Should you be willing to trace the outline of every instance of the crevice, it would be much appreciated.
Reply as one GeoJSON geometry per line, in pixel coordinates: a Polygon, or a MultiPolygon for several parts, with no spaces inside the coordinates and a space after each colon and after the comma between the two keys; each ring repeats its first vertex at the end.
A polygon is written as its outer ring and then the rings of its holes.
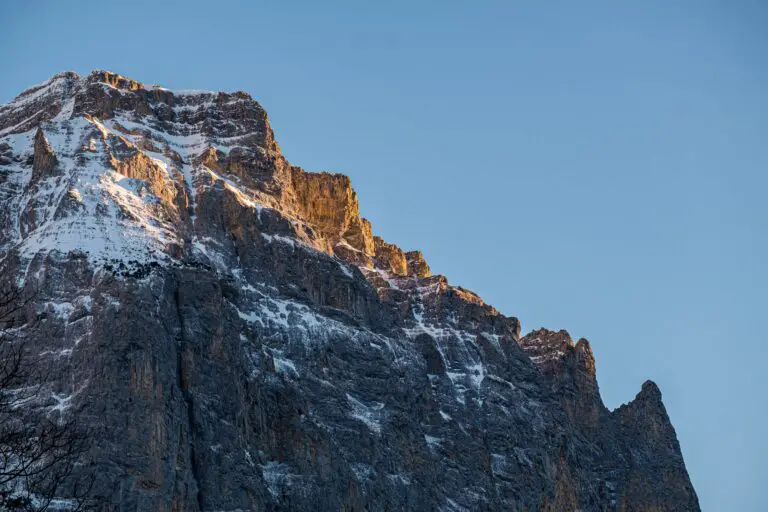
{"type": "Polygon", "coordinates": [[[188,383],[185,381],[183,368],[184,366],[183,355],[187,342],[185,335],[184,320],[180,305],[179,288],[178,283],[174,293],[174,300],[177,316],[179,328],[179,334],[177,340],[177,384],[186,405],[188,436],[188,441],[187,439],[192,477],[195,483],[196,495],[195,497],[198,507],[199,512],[203,510],[203,503],[200,485],[200,477],[197,464],[195,442],[193,434],[194,426],[194,402],[188,388],[188,383]]]}

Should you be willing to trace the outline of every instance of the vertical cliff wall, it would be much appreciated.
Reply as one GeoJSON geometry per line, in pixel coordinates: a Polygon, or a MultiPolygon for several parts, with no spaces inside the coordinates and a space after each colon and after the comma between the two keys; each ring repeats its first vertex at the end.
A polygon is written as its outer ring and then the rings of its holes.
{"type": "Polygon", "coordinates": [[[8,335],[57,368],[42,385],[52,398],[34,406],[60,414],[84,406],[82,420],[98,433],[86,463],[98,470],[91,507],[101,510],[699,510],[659,389],[648,381],[634,400],[612,412],[600,400],[594,356],[587,340],[572,341],[566,332],[535,331],[521,338],[519,320],[501,314],[475,294],[432,272],[420,251],[406,251],[374,235],[371,223],[360,217],[356,192],[343,174],[309,173],[289,164],[280,152],[264,109],[245,92],[170,91],[100,70],[85,77],[63,72],[0,107],[0,249],[7,279],[37,293],[8,335]]]}

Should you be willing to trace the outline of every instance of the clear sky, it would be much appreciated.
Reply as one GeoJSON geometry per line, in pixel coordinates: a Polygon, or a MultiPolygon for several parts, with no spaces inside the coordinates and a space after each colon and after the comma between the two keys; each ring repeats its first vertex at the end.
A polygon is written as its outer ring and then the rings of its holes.
{"type": "Polygon", "coordinates": [[[0,2],[0,103],[59,71],[103,68],[166,87],[248,91],[266,107],[287,159],[309,170],[336,170],[350,175],[375,232],[406,249],[422,248],[433,271],[477,292],[504,313],[520,317],[524,331],[543,326],[590,339],[596,354],[599,382],[606,404],[612,408],[634,397],[647,377],[658,382],[704,511],[768,511],[768,404],[766,379],[768,303],[768,5],[765,1],[509,2],[168,2],[125,2],[0,2]]]}

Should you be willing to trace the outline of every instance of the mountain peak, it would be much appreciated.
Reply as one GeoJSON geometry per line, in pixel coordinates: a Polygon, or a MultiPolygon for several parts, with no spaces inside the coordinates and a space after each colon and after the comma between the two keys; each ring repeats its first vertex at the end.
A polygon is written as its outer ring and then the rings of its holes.
{"type": "MultiPolygon", "coordinates": [[[[173,90],[143,84],[113,72],[98,69],[84,78],[67,72],[29,89],[0,110],[0,255],[9,283],[21,283],[35,294],[23,312],[26,325],[7,333],[57,369],[37,384],[76,407],[88,405],[101,412],[83,418],[89,429],[102,431],[85,466],[99,468],[93,486],[106,508],[204,510],[318,509],[537,510],[550,503],[554,509],[612,509],[620,502],[649,511],[663,498],[680,510],[698,509],[668,418],[640,399],[609,413],[600,399],[591,347],[584,338],[574,343],[568,332],[540,329],[520,338],[520,321],[501,314],[474,293],[433,274],[420,250],[406,251],[374,234],[376,227],[360,216],[358,196],[345,174],[308,172],[288,162],[281,152],[263,107],[246,93],[173,90]]],[[[655,385],[647,384],[638,396],[656,397],[655,385]]]]}
{"type": "Polygon", "coordinates": [[[94,70],[87,76],[87,81],[103,83],[115,88],[133,91],[136,91],[145,89],[144,84],[132,79],[126,77],[117,73],[105,70],[94,70]]]}
{"type": "Polygon", "coordinates": [[[654,381],[650,380],[646,380],[642,385],[641,390],[637,397],[638,398],[646,400],[652,400],[656,401],[661,402],[662,396],[661,392],[658,386],[654,381]]]}

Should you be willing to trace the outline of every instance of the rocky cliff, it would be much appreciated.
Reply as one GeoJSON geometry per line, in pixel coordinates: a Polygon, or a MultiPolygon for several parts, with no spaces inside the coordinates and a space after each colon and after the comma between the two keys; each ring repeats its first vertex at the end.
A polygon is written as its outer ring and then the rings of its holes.
{"type": "Polygon", "coordinates": [[[612,412],[602,404],[595,376],[595,361],[586,339],[574,344],[566,332],[535,331],[521,338],[518,319],[504,316],[473,293],[432,274],[420,251],[407,252],[373,235],[370,222],[360,217],[357,196],[346,175],[305,172],[283,158],[264,109],[245,92],[173,91],[99,70],[85,77],[63,72],[0,107],[0,250],[8,279],[36,293],[7,333],[57,368],[43,385],[51,394],[50,408],[59,414],[83,405],[81,421],[99,431],[85,464],[98,469],[91,507],[100,510],[543,510],[691,511],[700,509],[657,386],[648,381],[634,400],[612,412]]]}

